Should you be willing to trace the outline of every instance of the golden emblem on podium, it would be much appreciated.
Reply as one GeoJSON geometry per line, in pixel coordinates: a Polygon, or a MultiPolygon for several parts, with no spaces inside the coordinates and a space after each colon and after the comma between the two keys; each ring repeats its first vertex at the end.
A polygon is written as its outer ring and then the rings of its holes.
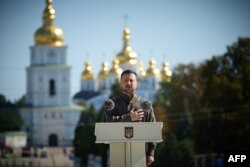
{"type": "Polygon", "coordinates": [[[124,132],[125,138],[129,139],[133,137],[133,127],[125,127],[125,131],[124,132]]]}

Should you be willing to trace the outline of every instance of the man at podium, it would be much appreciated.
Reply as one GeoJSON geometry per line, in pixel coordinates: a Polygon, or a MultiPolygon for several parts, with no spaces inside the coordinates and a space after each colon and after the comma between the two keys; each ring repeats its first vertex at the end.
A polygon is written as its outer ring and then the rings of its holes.
{"type": "MultiPolygon", "coordinates": [[[[121,75],[120,81],[121,93],[120,95],[112,99],[109,99],[105,101],[104,106],[103,118],[103,122],[155,122],[155,117],[152,106],[151,102],[141,97],[136,95],[136,90],[138,82],[137,79],[137,73],[131,70],[125,70],[121,75]]],[[[146,163],[147,165],[151,165],[154,161],[154,151],[156,147],[156,143],[147,143],[146,146],[146,163]]]]}

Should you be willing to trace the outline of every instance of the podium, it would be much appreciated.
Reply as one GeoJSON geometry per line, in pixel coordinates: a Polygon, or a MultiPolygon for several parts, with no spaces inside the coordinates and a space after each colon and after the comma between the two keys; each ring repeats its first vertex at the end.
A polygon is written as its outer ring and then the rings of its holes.
{"type": "Polygon", "coordinates": [[[161,122],[120,122],[118,123],[96,123],[95,127],[96,143],[101,143],[110,144],[110,167],[146,167],[146,155],[145,146],[146,142],[155,142],[157,143],[162,141],[162,131],[163,123],[161,122]]]}

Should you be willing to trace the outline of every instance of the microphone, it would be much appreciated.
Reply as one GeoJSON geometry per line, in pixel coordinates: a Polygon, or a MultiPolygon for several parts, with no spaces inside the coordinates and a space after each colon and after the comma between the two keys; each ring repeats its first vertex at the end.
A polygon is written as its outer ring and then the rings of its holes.
{"type": "Polygon", "coordinates": [[[135,108],[136,110],[141,109],[144,111],[150,110],[152,107],[152,105],[150,101],[149,100],[139,99],[132,99],[129,104],[128,106],[128,110],[132,110],[130,109],[135,108]]]}
{"type": "MultiPolygon", "coordinates": [[[[140,104],[140,108],[144,111],[141,112],[144,112],[145,115],[145,111],[146,112],[152,108],[152,105],[150,101],[146,100],[142,101],[142,103],[140,104]]],[[[138,122],[144,122],[145,120],[145,116],[142,118],[143,119],[138,122]]]]}
{"type": "Polygon", "coordinates": [[[152,107],[152,105],[150,101],[146,100],[142,102],[140,106],[140,108],[144,111],[150,110],[152,107]]]}
{"type": "Polygon", "coordinates": [[[114,109],[115,105],[114,101],[110,99],[107,99],[104,103],[104,108],[106,111],[110,111],[114,109]]]}

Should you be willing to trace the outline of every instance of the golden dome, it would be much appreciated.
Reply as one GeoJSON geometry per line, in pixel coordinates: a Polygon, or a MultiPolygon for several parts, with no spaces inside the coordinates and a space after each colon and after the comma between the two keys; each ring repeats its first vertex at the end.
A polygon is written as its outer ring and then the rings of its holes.
{"type": "Polygon", "coordinates": [[[144,65],[141,61],[140,64],[140,68],[139,66],[140,75],[141,77],[145,77],[146,76],[146,72],[144,68],[144,65]]]}
{"type": "Polygon", "coordinates": [[[118,59],[121,64],[133,64],[131,65],[137,64],[138,60],[137,59],[137,54],[132,50],[131,46],[129,46],[130,35],[130,31],[128,27],[126,27],[123,32],[123,38],[124,44],[123,48],[121,52],[117,54],[116,58],[118,59]]]}
{"type": "Polygon", "coordinates": [[[122,70],[119,66],[119,60],[115,59],[114,59],[112,63],[112,67],[110,71],[110,75],[113,76],[118,77],[116,78],[120,78],[120,76],[122,72],[122,70]]]}
{"type": "Polygon", "coordinates": [[[98,79],[101,80],[107,77],[108,77],[109,73],[109,67],[107,66],[109,66],[108,62],[103,62],[102,64],[102,68],[98,75],[98,79]]]}
{"type": "Polygon", "coordinates": [[[63,31],[59,28],[55,26],[53,22],[55,18],[55,11],[52,5],[52,0],[46,0],[46,8],[44,9],[43,16],[43,24],[35,33],[34,40],[35,38],[35,44],[38,45],[45,45],[58,46],[62,46],[63,44],[63,31]]]}
{"type": "Polygon", "coordinates": [[[169,68],[169,64],[166,60],[162,65],[161,76],[161,80],[164,81],[170,82],[171,81],[172,73],[169,68]]]}
{"type": "Polygon", "coordinates": [[[92,71],[90,62],[85,62],[85,68],[83,72],[82,71],[81,79],[84,80],[93,80],[94,79],[94,75],[92,71]]]}
{"type": "Polygon", "coordinates": [[[159,72],[160,74],[159,70],[155,68],[156,62],[155,60],[151,59],[149,62],[149,67],[146,72],[146,77],[154,77],[158,78],[159,76],[159,72]]]}

